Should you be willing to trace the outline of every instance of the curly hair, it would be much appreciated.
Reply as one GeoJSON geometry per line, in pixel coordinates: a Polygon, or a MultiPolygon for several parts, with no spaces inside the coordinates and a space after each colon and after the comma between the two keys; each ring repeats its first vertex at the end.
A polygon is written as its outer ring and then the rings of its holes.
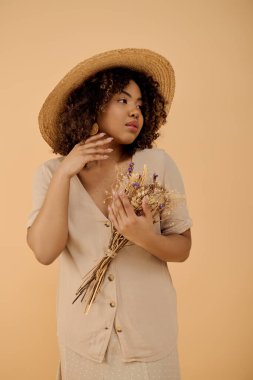
{"type": "Polygon", "coordinates": [[[132,155],[139,149],[151,148],[153,141],[157,139],[160,135],[157,131],[161,125],[165,124],[167,116],[166,109],[167,102],[161,93],[159,87],[159,83],[145,73],[125,67],[112,67],[98,72],[84,81],[81,85],[71,92],[66,101],[64,108],[60,114],[58,120],[58,131],[53,148],[53,153],[58,153],[64,156],[68,154],[77,143],[88,138],[93,124],[94,124],[99,113],[103,110],[114,94],[119,93],[129,84],[131,79],[139,86],[143,100],[142,112],[144,121],[141,131],[133,143],[123,146],[126,153],[132,155]]]}

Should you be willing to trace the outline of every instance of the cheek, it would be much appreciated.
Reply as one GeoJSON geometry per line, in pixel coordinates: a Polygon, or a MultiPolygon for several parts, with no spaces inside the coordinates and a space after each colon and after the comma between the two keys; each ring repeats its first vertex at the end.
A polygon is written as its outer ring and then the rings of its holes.
{"type": "Polygon", "coordinates": [[[110,123],[114,120],[118,118],[120,118],[125,117],[126,113],[126,109],[125,111],[124,108],[117,104],[113,104],[109,107],[108,108],[104,118],[107,123],[110,122],[110,123]]]}
{"type": "Polygon", "coordinates": [[[117,128],[126,122],[127,116],[125,112],[121,109],[115,107],[107,116],[105,120],[105,124],[107,128],[111,128],[112,129],[117,128]]]}
{"type": "Polygon", "coordinates": [[[110,110],[110,116],[113,118],[120,118],[124,116],[125,118],[126,113],[126,109],[119,104],[116,104],[112,106],[110,110]]]}

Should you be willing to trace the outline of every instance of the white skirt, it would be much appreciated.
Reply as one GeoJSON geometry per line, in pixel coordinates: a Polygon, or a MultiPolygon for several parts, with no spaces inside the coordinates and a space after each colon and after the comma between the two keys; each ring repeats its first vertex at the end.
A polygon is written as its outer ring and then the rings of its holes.
{"type": "Polygon", "coordinates": [[[156,361],[148,362],[140,362],[136,361],[127,363],[122,361],[120,344],[117,334],[113,328],[103,363],[98,363],[83,357],[77,353],[64,347],[60,346],[60,354],[61,360],[59,366],[57,377],[57,380],[181,380],[179,360],[177,347],[167,356],[156,361]]]}

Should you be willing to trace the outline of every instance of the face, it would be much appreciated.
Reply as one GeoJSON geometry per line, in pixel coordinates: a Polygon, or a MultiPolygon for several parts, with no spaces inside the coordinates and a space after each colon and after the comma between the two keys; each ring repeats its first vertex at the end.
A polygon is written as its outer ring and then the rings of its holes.
{"type": "Polygon", "coordinates": [[[99,126],[99,130],[106,133],[110,136],[114,138],[114,144],[131,144],[138,136],[142,128],[144,120],[143,118],[142,109],[141,92],[139,87],[132,79],[128,85],[124,88],[122,92],[114,95],[106,106],[105,110],[101,112],[97,119],[97,122],[99,126]],[[126,126],[131,122],[137,126],[126,126]]]}

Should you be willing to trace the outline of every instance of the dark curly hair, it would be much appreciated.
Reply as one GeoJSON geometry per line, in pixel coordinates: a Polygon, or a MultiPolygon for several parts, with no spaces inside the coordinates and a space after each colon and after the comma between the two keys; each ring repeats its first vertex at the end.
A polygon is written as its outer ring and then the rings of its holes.
{"type": "Polygon", "coordinates": [[[77,143],[88,138],[92,126],[96,121],[98,114],[103,110],[114,94],[119,93],[133,80],[139,86],[143,100],[142,112],[144,121],[141,131],[133,143],[124,146],[124,151],[128,154],[132,155],[139,149],[151,148],[153,141],[157,139],[160,135],[157,131],[161,125],[165,124],[167,116],[166,109],[167,102],[160,92],[159,83],[149,76],[142,72],[125,67],[112,67],[98,72],[84,81],[80,86],[71,92],[65,103],[64,108],[58,118],[58,132],[53,149],[53,153],[58,153],[64,156],[68,154],[77,143]]]}

